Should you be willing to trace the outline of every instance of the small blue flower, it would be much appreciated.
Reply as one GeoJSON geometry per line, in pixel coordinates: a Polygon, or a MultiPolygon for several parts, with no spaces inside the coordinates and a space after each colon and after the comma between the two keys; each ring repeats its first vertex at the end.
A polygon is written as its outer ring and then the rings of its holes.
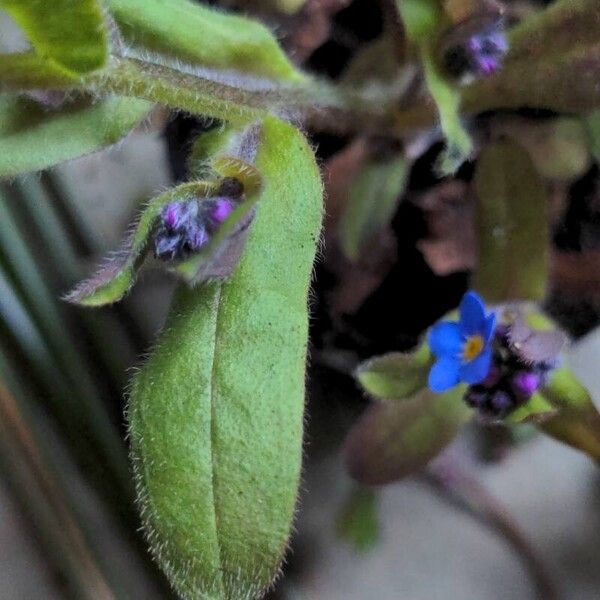
{"type": "Polygon", "coordinates": [[[458,322],[444,321],[437,324],[432,328],[429,337],[429,345],[437,359],[429,374],[429,387],[435,392],[443,392],[453,387],[462,381],[472,385],[482,382],[487,376],[490,370],[492,359],[491,343],[496,323],[495,313],[486,314],[482,299],[474,292],[469,291],[464,295],[459,308],[460,317],[458,322]]]}

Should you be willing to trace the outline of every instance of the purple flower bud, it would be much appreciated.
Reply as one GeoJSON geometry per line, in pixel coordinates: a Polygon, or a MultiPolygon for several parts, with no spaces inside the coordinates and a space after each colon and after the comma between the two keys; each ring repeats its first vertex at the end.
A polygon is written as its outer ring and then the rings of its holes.
{"type": "Polygon", "coordinates": [[[478,387],[477,388],[471,387],[467,390],[465,396],[465,400],[467,404],[473,408],[479,409],[483,408],[486,404],[488,400],[488,392],[478,387]]]}
{"type": "Polygon", "coordinates": [[[236,204],[231,200],[227,198],[216,198],[214,202],[214,207],[211,212],[210,215],[211,218],[215,223],[220,224],[228,218],[235,208],[236,204]]]}
{"type": "Polygon", "coordinates": [[[502,390],[496,390],[492,396],[490,403],[491,407],[497,415],[504,415],[508,413],[514,406],[514,402],[510,395],[506,392],[502,390]]]}
{"type": "Polygon", "coordinates": [[[501,68],[503,59],[509,48],[508,40],[504,32],[502,21],[493,15],[483,15],[468,20],[456,26],[445,37],[442,45],[443,61],[448,72],[456,78],[469,80],[475,77],[484,77],[492,74],[501,68]]]}
{"type": "Polygon", "coordinates": [[[531,372],[523,371],[514,375],[511,381],[511,386],[516,395],[524,399],[529,399],[539,387],[541,382],[540,376],[538,374],[531,372]]]}
{"type": "Polygon", "coordinates": [[[187,202],[171,202],[162,209],[161,214],[162,221],[166,228],[174,231],[186,226],[191,221],[196,218],[198,211],[198,203],[195,201],[189,201],[187,202]]]}
{"type": "Polygon", "coordinates": [[[180,255],[183,242],[183,236],[180,234],[173,234],[168,232],[164,229],[162,229],[155,235],[154,246],[154,253],[155,257],[164,260],[172,260],[176,258],[180,255]]]}
{"type": "Polygon", "coordinates": [[[188,228],[184,235],[184,245],[185,249],[192,252],[198,250],[208,242],[209,238],[208,234],[205,228],[197,222],[193,222],[188,228]]]}

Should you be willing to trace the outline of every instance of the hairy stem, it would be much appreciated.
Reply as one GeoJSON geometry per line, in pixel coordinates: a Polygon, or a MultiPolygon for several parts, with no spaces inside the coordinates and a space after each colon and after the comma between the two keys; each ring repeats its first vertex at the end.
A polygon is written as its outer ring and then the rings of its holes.
{"type": "Polygon", "coordinates": [[[458,464],[454,458],[446,454],[429,466],[423,477],[443,498],[455,506],[463,510],[487,526],[504,539],[520,558],[531,579],[535,586],[536,596],[539,600],[557,600],[558,596],[543,563],[516,523],[508,512],[485,488],[474,476],[458,464]]]}

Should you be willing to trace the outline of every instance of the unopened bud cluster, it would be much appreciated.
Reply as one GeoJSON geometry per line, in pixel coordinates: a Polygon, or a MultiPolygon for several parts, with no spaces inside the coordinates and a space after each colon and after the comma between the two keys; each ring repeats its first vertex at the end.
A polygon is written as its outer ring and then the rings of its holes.
{"type": "Polygon", "coordinates": [[[505,56],[509,50],[509,46],[502,21],[497,19],[475,18],[458,26],[446,35],[443,45],[443,53],[442,60],[445,68],[450,75],[466,83],[474,79],[488,76],[498,71],[501,67],[505,56]]]}
{"type": "Polygon", "coordinates": [[[492,343],[493,353],[492,365],[486,379],[479,384],[469,387],[465,396],[466,402],[478,411],[481,417],[485,419],[502,419],[514,410],[528,401],[538,389],[546,383],[550,372],[557,366],[557,359],[537,362],[526,361],[519,353],[511,341],[508,326],[501,325],[496,329],[492,343]]]}
{"type": "Polygon", "coordinates": [[[154,239],[154,254],[156,258],[167,261],[184,259],[197,252],[207,245],[220,226],[230,215],[237,205],[237,200],[230,197],[218,196],[201,200],[193,199],[171,202],[162,209],[159,222],[154,239]]]}

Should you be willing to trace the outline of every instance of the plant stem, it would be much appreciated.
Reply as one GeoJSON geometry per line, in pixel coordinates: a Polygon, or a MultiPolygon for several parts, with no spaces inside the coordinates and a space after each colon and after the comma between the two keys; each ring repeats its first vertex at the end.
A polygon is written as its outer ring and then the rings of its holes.
{"type": "Polygon", "coordinates": [[[459,465],[455,459],[447,453],[430,464],[423,477],[444,499],[480,521],[503,538],[520,557],[534,584],[538,600],[557,600],[557,593],[544,565],[533,548],[509,513],[485,488],[473,475],[459,465]]]}

